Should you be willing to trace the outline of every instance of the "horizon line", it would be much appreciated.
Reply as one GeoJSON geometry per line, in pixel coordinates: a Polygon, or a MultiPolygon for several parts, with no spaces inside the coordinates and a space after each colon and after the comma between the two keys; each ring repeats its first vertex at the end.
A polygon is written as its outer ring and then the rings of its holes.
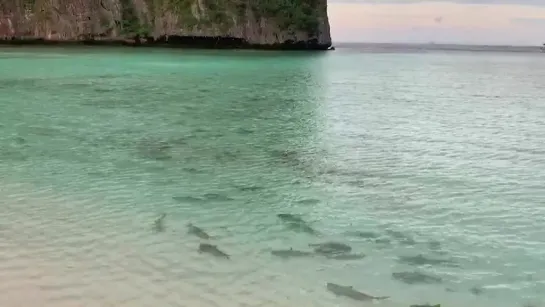
{"type": "Polygon", "coordinates": [[[361,44],[384,45],[413,45],[424,46],[422,45],[429,46],[462,46],[485,47],[514,47],[518,48],[523,47],[534,48],[538,48],[543,47],[545,44],[544,42],[542,45],[521,45],[499,44],[488,44],[466,43],[457,43],[423,42],[404,42],[400,41],[384,42],[362,41],[334,41],[334,39],[332,43],[335,47],[335,45],[342,44],[361,44]]]}

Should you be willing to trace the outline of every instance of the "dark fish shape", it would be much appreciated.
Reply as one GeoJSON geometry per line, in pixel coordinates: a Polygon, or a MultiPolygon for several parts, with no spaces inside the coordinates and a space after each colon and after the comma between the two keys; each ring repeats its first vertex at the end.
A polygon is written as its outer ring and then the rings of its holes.
{"type": "Polygon", "coordinates": [[[384,245],[392,243],[391,242],[391,240],[387,238],[377,238],[376,240],[375,238],[375,243],[380,244],[384,244],[384,245]]]}
{"type": "Polygon", "coordinates": [[[258,191],[264,189],[263,187],[259,186],[237,186],[237,189],[241,191],[252,191],[250,192],[258,191]]]}
{"type": "Polygon", "coordinates": [[[431,240],[433,241],[429,241],[427,244],[429,248],[430,249],[436,251],[441,249],[441,243],[439,241],[431,240]]]}
{"type": "Polygon", "coordinates": [[[154,222],[154,230],[157,232],[163,232],[165,229],[164,224],[164,220],[166,216],[166,214],[164,213],[162,214],[161,214],[159,218],[157,218],[154,222]]]}
{"type": "Polygon", "coordinates": [[[191,137],[179,137],[170,140],[169,143],[179,145],[186,145],[188,143],[188,139],[191,137]]]}
{"type": "Polygon", "coordinates": [[[380,300],[389,298],[389,296],[379,296],[381,297],[372,296],[356,290],[351,286],[344,286],[333,283],[327,283],[326,288],[331,292],[338,296],[345,296],[355,300],[362,301],[376,300],[380,300]]]}
{"type": "Polygon", "coordinates": [[[189,173],[193,173],[194,174],[198,173],[202,173],[204,172],[198,169],[199,168],[188,167],[186,168],[183,169],[183,170],[189,173]]]}
{"type": "Polygon", "coordinates": [[[287,226],[291,229],[298,231],[305,232],[311,234],[318,234],[318,232],[313,228],[305,223],[288,223],[287,226]]]}
{"type": "Polygon", "coordinates": [[[470,292],[475,295],[479,295],[483,293],[484,292],[483,288],[475,286],[470,289],[470,292]]]}
{"type": "Polygon", "coordinates": [[[297,203],[303,204],[306,205],[312,205],[320,203],[320,200],[316,199],[302,199],[297,201],[297,203]]]}
{"type": "Polygon", "coordinates": [[[296,158],[298,154],[296,151],[288,150],[274,150],[271,152],[273,156],[279,157],[283,159],[294,159],[296,158]]]}
{"type": "Polygon", "coordinates": [[[173,147],[169,144],[163,141],[143,140],[139,146],[139,150],[142,155],[147,158],[159,160],[167,160],[172,159],[172,156],[167,153],[173,147]]]}
{"type": "Polygon", "coordinates": [[[296,223],[306,223],[302,218],[296,215],[290,214],[277,214],[277,217],[281,219],[282,221],[296,223]]]}
{"type": "Polygon", "coordinates": [[[364,254],[333,254],[331,255],[326,255],[326,257],[330,259],[341,260],[356,260],[365,258],[367,256],[364,254]]]}
{"type": "Polygon", "coordinates": [[[417,243],[413,238],[406,234],[402,232],[391,230],[386,230],[386,233],[390,236],[398,241],[403,244],[410,245],[414,245],[417,243]]]}
{"type": "Polygon", "coordinates": [[[441,283],[442,279],[439,277],[433,276],[418,272],[395,272],[391,274],[393,278],[407,284],[434,284],[441,283]]]}
{"type": "Polygon", "coordinates": [[[284,258],[301,257],[306,257],[313,256],[313,253],[305,251],[302,251],[294,250],[291,248],[287,250],[272,250],[271,253],[273,255],[284,258]]]}
{"type": "Polygon", "coordinates": [[[282,221],[286,223],[289,228],[294,230],[308,233],[313,234],[318,234],[318,232],[314,229],[305,221],[300,217],[296,215],[290,214],[277,214],[277,217],[281,219],[282,221]]]}
{"type": "Polygon", "coordinates": [[[216,257],[230,259],[230,256],[222,251],[218,249],[216,245],[209,244],[205,243],[201,243],[199,246],[199,252],[202,253],[208,253],[216,257]]]}
{"type": "Polygon", "coordinates": [[[174,158],[170,155],[164,154],[152,154],[150,157],[158,161],[165,161],[173,159],[174,158]]]}
{"type": "Polygon", "coordinates": [[[378,233],[369,231],[350,231],[352,232],[348,232],[347,235],[353,236],[361,238],[370,239],[377,239],[381,236],[378,233]]]}
{"type": "Polygon", "coordinates": [[[250,134],[254,133],[254,131],[249,129],[244,128],[240,128],[235,131],[239,134],[250,134]]]}
{"type": "Polygon", "coordinates": [[[352,248],[348,245],[343,243],[337,242],[324,242],[326,243],[313,244],[309,244],[310,247],[314,247],[314,251],[317,253],[324,254],[331,254],[346,253],[351,252],[352,248]]]}
{"type": "Polygon", "coordinates": [[[191,203],[200,202],[204,202],[205,200],[201,198],[192,196],[175,196],[171,198],[173,199],[173,200],[184,203],[187,202],[191,203]]]}
{"type": "Polygon", "coordinates": [[[209,239],[211,238],[204,230],[199,227],[194,225],[191,223],[190,223],[187,225],[188,229],[188,233],[195,235],[200,238],[203,239],[209,239]]]}
{"type": "Polygon", "coordinates": [[[421,254],[420,254],[416,256],[400,256],[398,260],[399,262],[417,266],[424,265],[440,265],[452,267],[459,267],[459,265],[450,260],[434,258],[427,257],[421,254]]]}
{"type": "Polygon", "coordinates": [[[230,201],[234,199],[230,197],[222,194],[216,193],[207,193],[202,196],[207,200],[224,201],[230,201]]]}

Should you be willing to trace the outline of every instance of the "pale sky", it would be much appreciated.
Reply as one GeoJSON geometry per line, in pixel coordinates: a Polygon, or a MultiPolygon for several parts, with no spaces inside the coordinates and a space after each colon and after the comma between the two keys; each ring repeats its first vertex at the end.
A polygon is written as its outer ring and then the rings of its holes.
{"type": "Polygon", "coordinates": [[[330,20],[333,42],[419,42],[483,44],[538,45],[545,43],[545,0],[445,0],[441,1],[427,0],[328,0],[328,11],[330,20]]]}

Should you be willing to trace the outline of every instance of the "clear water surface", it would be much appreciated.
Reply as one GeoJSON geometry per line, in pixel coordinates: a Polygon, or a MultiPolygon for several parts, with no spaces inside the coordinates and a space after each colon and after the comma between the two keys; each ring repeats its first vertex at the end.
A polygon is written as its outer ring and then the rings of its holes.
{"type": "Polygon", "coordinates": [[[132,306],[366,306],[363,302],[335,296],[325,288],[326,281],[349,286],[370,294],[392,296],[379,306],[407,306],[426,302],[452,306],[508,307],[545,303],[545,57],[541,54],[470,52],[365,52],[355,49],[313,54],[239,51],[200,51],[133,49],[0,48],[0,302],[3,307],[28,306],[132,306]],[[362,260],[339,260],[319,256],[284,259],[270,254],[271,249],[313,250],[307,244],[336,240],[351,245],[353,252],[367,254],[362,260]],[[196,251],[203,240],[187,232],[188,222],[201,227],[213,237],[208,241],[232,256],[229,261],[196,251]],[[319,234],[296,231],[276,217],[280,213],[300,214],[319,234]],[[164,232],[153,231],[154,220],[165,212],[164,232]],[[399,272],[416,272],[422,275],[409,281],[393,277],[399,272]]]}

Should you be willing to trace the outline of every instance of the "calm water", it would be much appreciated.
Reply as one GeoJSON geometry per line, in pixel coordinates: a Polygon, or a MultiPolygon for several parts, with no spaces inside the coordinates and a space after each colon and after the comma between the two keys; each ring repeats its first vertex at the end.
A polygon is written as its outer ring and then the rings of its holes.
{"type": "Polygon", "coordinates": [[[58,307],[91,306],[361,306],[365,304],[327,292],[326,281],[350,286],[370,294],[392,296],[380,306],[406,306],[425,302],[454,306],[515,307],[526,303],[545,304],[545,55],[514,53],[433,52],[424,54],[366,52],[342,49],[322,54],[113,49],[4,49],[0,49],[0,295],[1,307],[30,306],[58,307]],[[318,256],[284,259],[271,255],[271,249],[313,250],[307,244],[333,240],[351,244],[353,252],[368,255],[361,260],[336,260],[318,256]],[[186,232],[189,221],[214,236],[208,240],[232,256],[226,261],[197,251],[201,239],[186,232]],[[300,214],[320,234],[314,235],[285,226],[275,215],[279,213],[300,214]],[[400,272],[417,272],[431,276],[428,284],[418,277],[412,285],[392,276],[400,272]],[[165,212],[165,232],[154,232],[153,221],[165,212]],[[450,263],[431,263],[440,258],[450,263]],[[407,257],[420,255],[411,263],[407,257]]]}

